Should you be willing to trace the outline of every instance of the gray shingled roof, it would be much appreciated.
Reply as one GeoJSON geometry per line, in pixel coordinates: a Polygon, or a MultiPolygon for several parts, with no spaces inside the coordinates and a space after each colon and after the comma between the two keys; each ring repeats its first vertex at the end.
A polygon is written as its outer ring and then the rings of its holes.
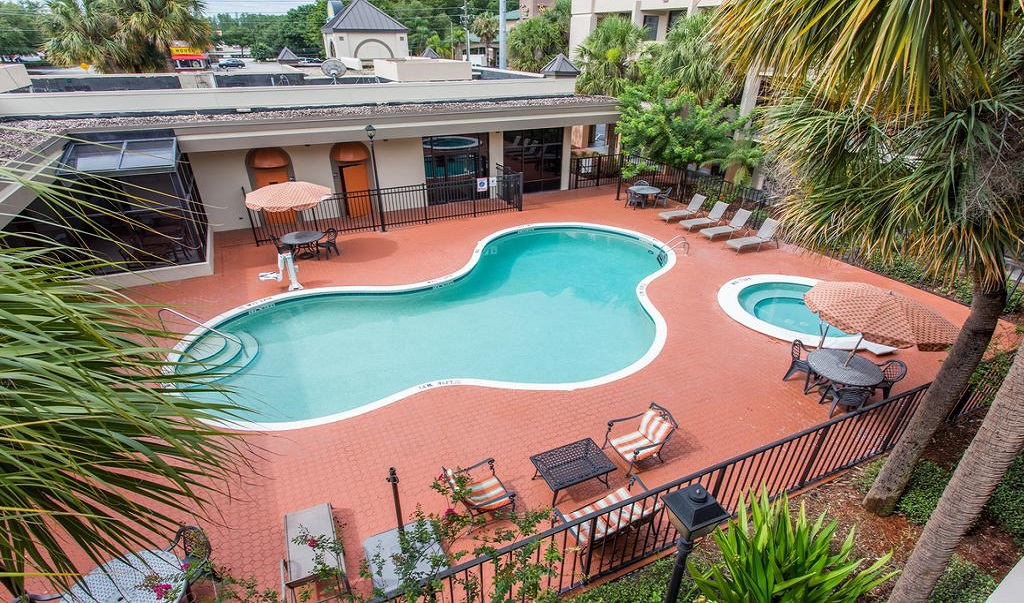
{"type": "Polygon", "coordinates": [[[296,61],[300,58],[292,51],[288,47],[284,47],[280,52],[277,57],[277,61],[296,61]]]}
{"type": "Polygon", "coordinates": [[[431,47],[427,47],[421,54],[420,56],[426,58],[436,59],[441,58],[439,54],[431,47]]]}
{"type": "Polygon", "coordinates": [[[548,73],[558,75],[580,75],[579,69],[575,67],[563,53],[560,53],[539,71],[543,74],[548,73]]]}
{"type": "Polygon", "coordinates": [[[348,31],[400,31],[405,32],[409,29],[366,0],[353,0],[339,13],[322,27],[321,32],[330,33],[348,31]]]}

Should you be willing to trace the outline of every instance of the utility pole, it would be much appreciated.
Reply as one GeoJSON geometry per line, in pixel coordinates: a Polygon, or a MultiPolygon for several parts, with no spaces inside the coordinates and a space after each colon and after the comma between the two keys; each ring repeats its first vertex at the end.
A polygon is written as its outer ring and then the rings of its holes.
{"type": "Polygon", "coordinates": [[[506,56],[507,44],[507,19],[506,0],[499,0],[499,69],[507,69],[507,60],[506,56]]]}
{"type": "Polygon", "coordinates": [[[471,63],[470,54],[470,38],[469,23],[468,4],[468,0],[464,0],[463,9],[462,21],[466,37],[466,61],[471,63]]]}

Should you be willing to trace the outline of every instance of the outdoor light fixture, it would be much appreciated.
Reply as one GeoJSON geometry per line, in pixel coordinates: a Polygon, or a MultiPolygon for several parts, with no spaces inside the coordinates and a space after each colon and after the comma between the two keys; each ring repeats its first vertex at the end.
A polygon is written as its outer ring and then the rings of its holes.
{"type": "Polygon", "coordinates": [[[374,140],[376,132],[376,128],[371,124],[365,127],[365,131],[370,143],[370,151],[374,185],[374,194],[376,201],[379,223],[382,232],[386,232],[383,203],[381,197],[380,183],[379,183],[374,140]]]}
{"type": "Polygon", "coordinates": [[[705,488],[698,484],[695,484],[663,496],[661,500],[667,509],[669,520],[678,532],[676,561],[665,598],[665,603],[676,603],[687,556],[693,549],[693,541],[711,532],[721,523],[732,517],[705,488]]]}

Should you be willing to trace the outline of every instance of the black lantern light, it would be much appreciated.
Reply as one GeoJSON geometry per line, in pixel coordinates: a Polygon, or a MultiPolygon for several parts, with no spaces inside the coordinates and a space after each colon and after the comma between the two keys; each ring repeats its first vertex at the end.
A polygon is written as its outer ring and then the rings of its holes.
{"type": "Polygon", "coordinates": [[[662,501],[667,509],[670,521],[680,535],[677,541],[677,557],[665,599],[665,603],[676,603],[687,556],[692,552],[694,540],[711,532],[721,523],[732,517],[705,488],[698,483],[662,496],[662,501]]]}

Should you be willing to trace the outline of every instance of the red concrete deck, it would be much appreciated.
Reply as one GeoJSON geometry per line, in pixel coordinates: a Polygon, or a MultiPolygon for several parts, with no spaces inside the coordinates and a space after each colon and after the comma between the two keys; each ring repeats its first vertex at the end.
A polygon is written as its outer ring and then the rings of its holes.
{"type": "MultiPolygon", "coordinates": [[[[719,286],[736,277],[761,273],[781,273],[836,280],[857,280],[889,287],[923,301],[959,325],[967,317],[965,307],[880,276],[785,245],[741,254],[693,233],[689,257],[681,256],[673,269],[650,284],[647,294],[668,322],[668,340],[659,358],[637,373],[608,385],[568,392],[515,391],[462,386],[425,391],[370,413],[324,426],[272,434],[253,434],[246,439],[264,451],[241,486],[210,502],[223,525],[210,526],[218,562],[271,586],[278,584],[278,565],[283,552],[283,514],[329,500],[340,518],[350,571],[359,566],[363,538],[395,526],[389,487],[384,480],[389,466],[397,466],[405,511],[420,503],[427,512],[442,512],[447,503],[428,487],[441,466],[464,466],[493,455],[501,476],[527,507],[544,507],[552,496],[542,480],[533,481],[529,455],[588,436],[601,443],[607,420],[640,412],[653,400],[669,408],[682,426],[664,452],[665,464],[648,465],[641,475],[648,485],[658,485],[825,420],[828,407],[801,393],[802,380],[780,381],[789,363],[789,345],[743,327],[722,313],[715,298],[719,286]]],[[[360,233],[339,236],[342,254],[327,261],[301,260],[301,282],[308,288],[332,285],[390,285],[432,279],[464,266],[476,241],[499,229],[534,222],[582,221],[634,229],[665,241],[681,231],[656,219],[654,210],[625,210],[611,187],[527,196],[525,211],[408,227],[382,233],[360,233]]],[[[287,283],[259,282],[257,273],[275,268],[274,248],[254,245],[247,230],[217,235],[215,276],[135,289],[132,294],[143,302],[156,302],[208,318],[240,304],[283,291],[287,283]]],[[[909,364],[909,376],[897,391],[931,380],[945,354],[901,350],[894,355],[909,364]]],[[[592,482],[561,493],[558,507],[570,511],[604,494],[603,487],[592,482]]],[[[622,472],[611,475],[613,488],[625,482],[622,472]]]]}

